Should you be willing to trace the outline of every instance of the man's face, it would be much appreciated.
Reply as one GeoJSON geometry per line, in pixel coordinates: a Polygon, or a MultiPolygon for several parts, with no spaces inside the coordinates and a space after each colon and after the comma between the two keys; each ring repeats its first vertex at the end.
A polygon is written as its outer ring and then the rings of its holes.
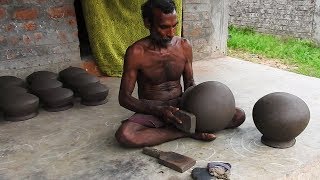
{"type": "Polygon", "coordinates": [[[169,14],[165,14],[158,9],[154,9],[153,12],[154,17],[153,22],[153,23],[150,30],[151,34],[151,38],[159,45],[163,47],[167,47],[167,46],[175,35],[176,29],[176,27],[178,23],[176,12],[175,10],[174,12],[169,14]]]}

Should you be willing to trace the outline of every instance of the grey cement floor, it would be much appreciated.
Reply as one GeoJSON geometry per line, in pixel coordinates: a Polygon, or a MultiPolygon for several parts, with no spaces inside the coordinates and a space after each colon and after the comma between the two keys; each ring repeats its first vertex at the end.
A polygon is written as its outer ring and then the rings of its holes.
{"type": "MultiPolygon", "coordinates": [[[[222,161],[229,162],[232,166],[232,179],[320,179],[320,135],[319,131],[320,79],[308,77],[248,62],[226,57],[213,60],[194,62],[194,75],[197,83],[213,80],[219,81],[227,85],[234,93],[237,106],[244,108],[247,115],[247,120],[241,127],[233,130],[225,130],[217,133],[218,138],[212,142],[202,142],[187,138],[177,140],[157,146],[157,148],[166,151],[175,151],[194,158],[198,161],[195,167],[205,167],[208,162],[215,161],[222,161]],[[291,93],[300,97],[308,104],[311,112],[311,120],[304,132],[298,136],[294,147],[286,149],[276,149],[265,146],[260,141],[261,135],[254,125],[251,114],[254,103],[264,95],[278,91],[282,91],[291,93]]],[[[140,149],[126,149],[119,146],[115,140],[114,134],[121,121],[133,113],[120,107],[117,101],[118,90],[120,79],[116,78],[105,78],[100,81],[110,87],[109,103],[100,106],[90,107],[81,105],[77,102],[73,108],[66,111],[53,113],[40,110],[38,117],[22,122],[5,122],[0,120],[0,179],[153,179],[191,179],[190,175],[191,169],[184,173],[179,173],[158,164],[154,158],[142,154],[140,149]]]]}

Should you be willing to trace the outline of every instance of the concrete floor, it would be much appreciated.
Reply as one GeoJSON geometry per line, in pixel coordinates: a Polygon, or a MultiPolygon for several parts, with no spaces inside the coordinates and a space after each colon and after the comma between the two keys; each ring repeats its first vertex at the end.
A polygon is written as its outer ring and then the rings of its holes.
{"type": "MultiPolygon", "coordinates": [[[[197,160],[195,167],[205,167],[208,162],[215,161],[223,161],[228,162],[232,165],[231,174],[231,179],[320,179],[320,136],[319,132],[320,79],[300,75],[227,57],[213,60],[194,62],[194,75],[197,83],[212,80],[220,81],[228,86],[234,93],[237,106],[244,108],[247,114],[247,120],[241,127],[233,130],[227,130],[217,133],[218,138],[212,142],[202,142],[187,138],[177,140],[157,146],[160,150],[180,152],[197,160]],[[311,112],[311,120],[304,132],[298,136],[294,147],[286,149],[276,149],[263,145],[260,141],[261,135],[254,125],[251,114],[254,103],[264,95],[278,91],[282,91],[291,93],[300,97],[308,104],[311,112]]],[[[140,149],[126,149],[119,146],[115,140],[114,134],[121,121],[133,113],[120,107],[117,101],[118,90],[120,78],[105,78],[100,80],[110,87],[109,103],[100,106],[90,107],[81,105],[77,102],[73,108],[62,112],[47,112],[42,109],[37,117],[23,122],[10,122],[0,121],[0,179],[153,179],[191,179],[190,173],[192,169],[184,173],[174,171],[158,164],[154,158],[142,154],[140,149]]]]}

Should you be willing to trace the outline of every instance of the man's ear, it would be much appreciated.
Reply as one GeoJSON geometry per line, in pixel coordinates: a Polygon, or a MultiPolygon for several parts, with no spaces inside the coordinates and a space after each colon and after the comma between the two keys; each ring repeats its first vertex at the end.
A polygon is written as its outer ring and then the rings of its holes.
{"type": "Polygon", "coordinates": [[[146,18],[142,21],[144,21],[144,26],[148,29],[150,30],[151,29],[151,25],[148,18],[146,18]]]}

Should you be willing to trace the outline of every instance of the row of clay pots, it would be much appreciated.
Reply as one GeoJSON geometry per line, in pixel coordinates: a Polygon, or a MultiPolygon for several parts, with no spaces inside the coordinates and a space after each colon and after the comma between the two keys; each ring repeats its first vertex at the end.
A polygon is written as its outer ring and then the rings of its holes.
{"type": "Polygon", "coordinates": [[[84,70],[80,68],[76,67],[70,67],[63,70],[59,73],[59,78],[63,83],[65,88],[66,87],[72,89],[76,96],[81,98],[81,104],[92,106],[100,105],[106,103],[109,90],[105,85],[101,84],[99,78],[90,74],[89,74],[84,70]]]}
{"type": "Polygon", "coordinates": [[[17,121],[26,120],[35,117],[38,113],[39,102],[39,98],[32,94],[28,93],[28,91],[25,87],[27,86],[25,82],[21,79],[13,76],[0,76],[0,109],[3,113],[5,120],[12,121],[17,121]]]}

